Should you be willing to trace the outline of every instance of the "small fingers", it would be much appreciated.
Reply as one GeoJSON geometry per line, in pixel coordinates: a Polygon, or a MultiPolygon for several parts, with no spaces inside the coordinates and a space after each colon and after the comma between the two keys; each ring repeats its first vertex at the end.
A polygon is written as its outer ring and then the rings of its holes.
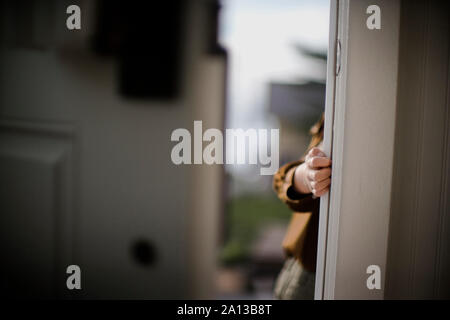
{"type": "Polygon", "coordinates": [[[313,194],[315,197],[319,197],[323,195],[328,192],[329,188],[330,187],[327,187],[319,191],[315,192],[313,192],[313,194]]]}
{"type": "Polygon", "coordinates": [[[327,157],[315,156],[316,157],[312,157],[307,160],[307,165],[312,168],[316,168],[329,167],[331,164],[331,160],[328,158],[327,157]]]}
{"type": "Polygon", "coordinates": [[[319,170],[309,170],[308,174],[307,175],[308,179],[313,182],[319,182],[324,180],[330,177],[331,175],[331,168],[328,168],[330,167],[319,170]]]}
{"type": "Polygon", "coordinates": [[[313,194],[314,193],[321,191],[329,186],[331,182],[331,180],[332,179],[328,178],[324,180],[319,182],[312,182],[311,184],[313,194]]]}
{"type": "Polygon", "coordinates": [[[308,156],[311,157],[317,156],[324,157],[326,156],[324,152],[320,149],[317,147],[312,148],[308,153],[308,156]]]}

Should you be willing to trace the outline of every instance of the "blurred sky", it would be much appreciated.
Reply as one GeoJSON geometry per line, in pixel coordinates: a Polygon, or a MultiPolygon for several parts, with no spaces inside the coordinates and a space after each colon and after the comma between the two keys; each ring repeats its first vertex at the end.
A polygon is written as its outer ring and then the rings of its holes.
{"type": "MultiPolygon", "coordinates": [[[[222,0],[222,5],[220,25],[220,42],[227,50],[229,54],[229,78],[227,98],[227,128],[279,128],[277,120],[267,112],[266,98],[268,93],[267,86],[270,81],[297,82],[303,78],[314,79],[319,79],[323,77],[323,70],[315,68],[305,59],[303,59],[294,46],[299,44],[315,50],[326,52],[328,41],[329,0],[222,0]]],[[[227,166],[229,171],[246,170],[245,166],[239,168],[227,166]]]]}

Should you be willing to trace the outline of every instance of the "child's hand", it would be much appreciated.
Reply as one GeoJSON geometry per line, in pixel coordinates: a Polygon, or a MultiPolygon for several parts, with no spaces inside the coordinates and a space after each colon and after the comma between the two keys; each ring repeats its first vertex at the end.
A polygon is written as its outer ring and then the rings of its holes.
{"type": "Polygon", "coordinates": [[[320,197],[328,191],[331,181],[331,160],[325,156],[325,155],[319,148],[315,147],[309,151],[305,158],[305,162],[295,170],[294,179],[294,188],[300,193],[306,194],[311,193],[316,197],[320,197]]]}

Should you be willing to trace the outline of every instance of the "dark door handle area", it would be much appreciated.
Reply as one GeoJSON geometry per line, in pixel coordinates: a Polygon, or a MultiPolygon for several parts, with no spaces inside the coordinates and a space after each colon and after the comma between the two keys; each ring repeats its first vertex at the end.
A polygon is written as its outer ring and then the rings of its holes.
{"type": "Polygon", "coordinates": [[[155,247],[150,240],[141,238],[132,242],[131,247],[131,251],[132,259],[139,265],[143,267],[149,267],[155,265],[157,260],[156,248],[155,247]]]}

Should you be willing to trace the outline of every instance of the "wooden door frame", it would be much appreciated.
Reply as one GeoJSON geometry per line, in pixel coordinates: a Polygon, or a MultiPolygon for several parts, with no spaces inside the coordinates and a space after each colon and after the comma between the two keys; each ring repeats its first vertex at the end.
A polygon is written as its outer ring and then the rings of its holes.
{"type": "Polygon", "coordinates": [[[384,295],[384,284],[390,211],[391,185],[393,165],[395,128],[400,10],[400,0],[379,0],[375,1],[357,0],[331,0],[330,33],[329,52],[341,51],[339,55],[329,55],[327,81],[324,144],[325,153],[332,156],[332,182],[329,195],[321,198],[315,299],[382,299],[384,295]],[[366,26],[367,13],[366,8],[374,3],[381,8],[381,30],[369,30],[366,26]],[[366,269],[370,265],[378,265],[381,271],[382,285],[381,289],[369,290],[366,285],[367,276],[366,269]]]}
{"type": "MultiPolygon", "coordinates": [[[[338,71],[336,65],[337,48],[338,10],[338,0],[330,0],[329,38],[327,66],[326,91],[324,131],[323,150],[327,155],[331,157],[333,137],[333,132],[332,128],[334,115],[335,87],[335,83],[336,75],[338,71]]],[[[330,192],[321,197],[320,206],[319,229],[318,246],[315,283],[315,299],[322,299],[323,297],[326,256],[328,220],[330,192]]]]}

